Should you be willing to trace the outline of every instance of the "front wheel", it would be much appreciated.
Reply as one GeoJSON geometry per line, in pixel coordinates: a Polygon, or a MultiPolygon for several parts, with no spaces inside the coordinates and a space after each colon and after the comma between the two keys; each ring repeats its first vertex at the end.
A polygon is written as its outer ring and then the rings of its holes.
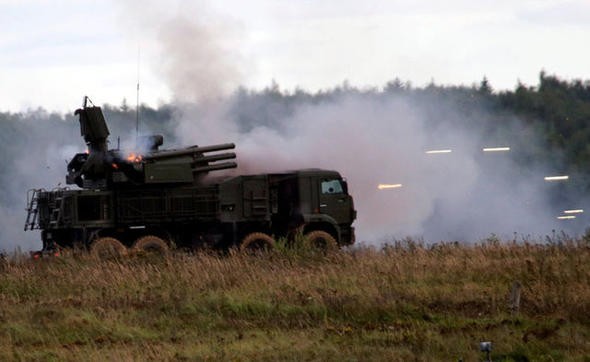
{"type": "Polygon", "coordinates": [[[325,252],[337,250],[338,246],[336,239],[332,235],[327,232],[320,230],[316,230],[310,232],[306,234],[304,238],[305,242],[309,247],[313,248],[318,249],[325,252]]]}

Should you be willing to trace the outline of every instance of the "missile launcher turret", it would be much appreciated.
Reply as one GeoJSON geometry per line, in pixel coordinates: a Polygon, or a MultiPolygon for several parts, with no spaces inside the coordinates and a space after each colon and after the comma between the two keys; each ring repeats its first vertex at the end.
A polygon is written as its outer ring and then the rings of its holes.
{"type": "Polygon", "coordinates": [[[158,149],[163,143],[163,135],[144,136],[138,139],[138,150],[127,153],[118,149],[107,150],[109,131],[100,107],[87,105],[86,99],[83,107],[74,113],[79,116],[81,135],[87,145],[87,153],[77,153],[68,164],[67,169],[66,183],[89,189],[108,189],[116,185],[122,187],[129,185],[136,187],[144,185],[165,184],[198,184],[202,177],[210,171],[228,169],[237,167],[236,162],[228,161],[236,158],[235,152],[218,152],[234,149],[236,145],[229,143],[200,147],[196,145],[181,149],[163,150],[158,149]]]}

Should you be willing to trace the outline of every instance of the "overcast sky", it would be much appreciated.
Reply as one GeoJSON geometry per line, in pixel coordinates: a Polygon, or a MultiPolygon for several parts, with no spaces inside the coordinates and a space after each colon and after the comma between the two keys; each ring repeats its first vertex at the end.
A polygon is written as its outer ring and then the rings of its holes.
{"type": "Polygon", "coordinates": [[[561,1],[545,0],[450,0],[446,1],[376,0],[267,0],[167,1],[164,7],[163,1],[21,0],[0,0],[0,111],[19,111],[37,107],[68,112],[79,106],[84,95],[88,95],[97,103],[120,104],[124,97],[134,105],[139,68],[142,102],[156,105],[179,95],[182,81],[201,82],[200,78],[186,78],[187,72],[172,75],[179,63],[173,61],[173,57],[185,57],[184,61],[205,56],[212,63],[203,68],[207,60],[195,59],[199,71],[223,72],[226,79],[220,79],[221,90],[228,92],[240,85],[257,89],[269,85],[273,79],[284,89],[302,88],[313,91],[336,86],[347,79],[352,85],[380,87],[396,77],[420,87],[434,80],[436,84],[471,85],[486,76],[495,89],[513,89],[519,80],[527,85],[536,85],[539,73],[542,69],[567,79],[590,79],[590,0],[561,1]],[[179,26],[179,18],[198,24],[200,37],[179,26]]]}

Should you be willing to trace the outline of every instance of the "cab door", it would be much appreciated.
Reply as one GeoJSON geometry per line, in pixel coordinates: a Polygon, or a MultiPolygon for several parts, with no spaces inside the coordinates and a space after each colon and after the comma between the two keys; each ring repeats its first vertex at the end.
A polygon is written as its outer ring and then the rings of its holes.
{"type": "Polygon", "coordinates": [[[339,224],[351,223],[352,222],[351,218],[353,206],[351,196],[348,195],[346,183],[342,179],[326,177],[326,178],[319,178],[319,209],[320,213],[330,215],[339,224]]]}

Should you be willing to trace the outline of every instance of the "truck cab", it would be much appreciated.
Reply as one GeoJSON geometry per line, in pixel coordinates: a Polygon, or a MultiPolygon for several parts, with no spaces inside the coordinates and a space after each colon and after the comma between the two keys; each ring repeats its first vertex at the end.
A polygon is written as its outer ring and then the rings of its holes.
{"type": "Polygon", "coordinates": [[[328,233],[338,245],[348,245],[354,243],[354,228],[351,226],[356,217],[352,196],[348,194],[348,184],[337,171],[317,169],[305,169],[276,173],[236,176],[221,182],[219,187],[220,207],[220,219],[222,223],[234,225],[239,235],[234,239],[239,239],[249,233],[257,231],[272,235],[276,238],[287,237],[298,231],[308,234],[315,231],[322,231],[328,233]]]}
{"type": "Polygon", "coordinates": [[[316,169],[298,170],[294,173],[299,185],[299,206],[305,221],[304,233],[308,233],[314,230],[322,230],[327,232],[335,238],[339,245],[348,245],[354,243],[354,229],[351,225],[357,216],[352,197],[348,192],[348,184],[337,171],[316,169]]]}

